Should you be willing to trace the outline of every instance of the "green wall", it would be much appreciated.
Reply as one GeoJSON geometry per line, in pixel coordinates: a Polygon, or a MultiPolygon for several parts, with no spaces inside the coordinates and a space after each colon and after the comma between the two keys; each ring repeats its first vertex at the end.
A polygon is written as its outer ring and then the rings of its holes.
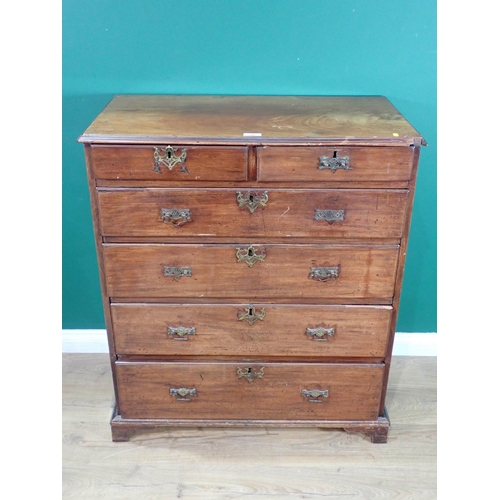
{"type": "Polygon", "coordinates": [[[340,1],[275,0],[229,1],[199,0],[193,1],[63,0],[63,329],[103,328],[104,324],[82,144],[76,142],[77,138],[116,93],[322,95],[385,95],[424,137],[430,145],[422,150],[400,312],[397,330],[405,332],[436,332],[436,0],[346,0],[340,1]]]}

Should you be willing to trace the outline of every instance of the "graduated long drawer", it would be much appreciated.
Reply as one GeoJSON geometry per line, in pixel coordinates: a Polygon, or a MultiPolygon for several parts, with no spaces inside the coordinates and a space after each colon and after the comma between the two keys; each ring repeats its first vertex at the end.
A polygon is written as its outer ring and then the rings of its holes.
{"type": "Polygon", "coordinates": [[[215,363],[174,363],[116,362],[116,372],[121,414],[123,418],[202,419],[271,419],[312,420],[316,419],[373,420],[377,418],[384,366],[376,364],[250,363],[236,363],[223,362],[215,363]]]}
{"type": "Polygon", "coordinates": [[[242,243],[231,245],[107,244],[103,246],[107,293],[111,297],[189,297],[222,298],[238,297],[247,300],[278,297],[285,298],[392,298],[394,289],[396,268],[399,246],[345,246],[317,245],[250,245],[242,243]]]}
{"type": "Polygon", "coordinates": [[[161,237],[207,236],[236,237],[302,237],[311,239],[317,237],[363,238],[398,238],[402,235],[408,190],[297,190],[173,189],[144,189],[112,190],[101,188],[98,192],[102,234],[106,236],[161,237]]]}
{"type": "Polygon", "coordinates": [[[287,305],[260,303],[252,304],[237,303],[227,304],[160,304],[112,303],[111,310],[116,354],[135,355],[257,356],[380,357],[385,356],[392,312],[392,306],[345,306],[287,305]]]}

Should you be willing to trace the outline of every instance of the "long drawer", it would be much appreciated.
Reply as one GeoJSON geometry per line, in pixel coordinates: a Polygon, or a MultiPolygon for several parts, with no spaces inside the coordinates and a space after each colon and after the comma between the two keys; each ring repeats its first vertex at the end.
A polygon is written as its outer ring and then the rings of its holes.
{"type": "Polygon", "coordinates": [[[410,179],[413,159],[413,149],[408,147],[270,147],[262,147],[257,149],[258,167],[258,181],[273,182],[285,182],[289,181],[308,182],[316,181],[325,182],[346,182],[405,181],[410,179]]]}
{"type": "Polygon", "coordinates": [[[392,306],[334,306],[255,304],[114,304],[111,308],[116,353],[128,355],[265,356],[278,356],[385,357],[392,310],[392,306]]]}
{"type": "Polygon", "coordinates": [[[223,236],[242,237],[281,237],[378,238],[401,238],[408,190],[264,190],[202,189],[198,190],[180,189],[145,189],[115,190],[99,189],[98,194],[102,231],[104,236],[163,237],[223,236]]]}
{"type": "Polygon", "coordinates": [[[228,362],[208,363],[178,363],[116,362],[116,374],[121,414],[123,418],[204,419],[273,419],[308,420],[323,419],[356,420],[373,420],[377,418],[384,368],[382,364],[251,363],[242,362],[232,363],[228,362]]]}
{"type": "Polygon", "coordinates": [[[104,244],[103,248],[107,293],[111,297],[172,297],[241,298],[246,301],[261,298],[283,297],[300,299],[305,298],[389,298],[393,296],[399,246],[268,245],[250,245],[242,243],[233,245],[143,244],[104,244]]]}

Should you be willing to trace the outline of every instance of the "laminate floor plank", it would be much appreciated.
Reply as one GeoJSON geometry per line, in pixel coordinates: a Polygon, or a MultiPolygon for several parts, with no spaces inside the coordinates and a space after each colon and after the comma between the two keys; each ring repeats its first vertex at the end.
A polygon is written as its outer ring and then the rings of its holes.
{"type": "Polygon", "coordinates": [[[436,357],[395,357],[392,364],[387,401],[391,425],[387,444],[373,444],[362,435],[336,430],[290,428],[176,428],[136,433],[129,442],[112,443],[109,423],[113,404],[113,391],[108,356],[104,354],[63,354],[63,417],[62,440],[63,464],[63,498],[87,500],[104,499],[228,499],[383,499],[434,500],[436,496],[436,357]]]}

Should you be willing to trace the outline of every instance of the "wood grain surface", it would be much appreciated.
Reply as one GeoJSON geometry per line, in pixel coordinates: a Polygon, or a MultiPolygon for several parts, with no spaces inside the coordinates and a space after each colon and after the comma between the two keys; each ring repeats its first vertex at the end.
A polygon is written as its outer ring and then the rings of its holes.
{"type": "Polygon", "coordinates": [[[292,428],[173,428],[161,431],[148,430],[134,434],[129,442],[111,443],[109,421],[112,413],[113,389],[108,356],[104,354],[63,354],[62,498],[83,500],[160,499],[214,500],[259,499],[315,499],[319,498],[364,500],[368,498],[427,500],[436,500],[436,358],[394,357],[386,401],[392,424],[386,445],[374,445],[361,435],[335,430],[292,428]]]}
{"type": "Polygon", "coordinates": [[[354,182],[399,181],[410,180],[413,155],[413,148],[375,147],[358,148],[294,147],[262,147],[257,149],[257,158],[258,180],[264,182],[284,182],[288,181],[309,182],[319,181],[326,182],[340,182],[345,181],[354,182]],[[338,158],[349,158],[349,170],[340,168],[334,171],[327,169],[318,169],[319,158],[324,156],[330,158],[334,156],[338,158]]]}
{"type": "Polygon", "coordinates": [[[385,145],[389,144],[405,146],[421,142],[421,136],[404,118],[385,97],[377,96],[313,96],[212,96],[174,95],[120,95],[115,97],[80,137],[80,142],[115,143],[121,142],[154,143],[171,142],[175,144],[192,144],[202,139],[207,144],[243,142],[247,144],[283,143],[300,141],[312,143],[335,142],[343,145],[356,144],[385,145]]]}
{"type": "Polygon", "coordinates": [[[114,341],[117,354],[142,355],[250,356],[377,357],[384,357],[392,310],[390,306],[321,306],[262,304],[254,304],[254,314],[263,319],[255,319],[252,324],[240,317],[248,314],[249,304],[111,304],[111,312],[114,330],[114,341]],[[307,328],[332,328],[335,332],[321,341],[307,335],[307,328]],[[180,338],[168,333],[168,327],[175,328],[181,326],[195,329],[194,334],[180,338]]]}
{"type": "Polygon", "coordinates": [[[264,261],[256,263],[250,268],[245,261],[238,262],[236,255],[238,248],[247,249],[249,244],[221,245],[165,245],[157,244],[145,245],[107,244],[103,247],[108,297],[186,297],[223,298],[238,297],[244,300],[279,297],[284,298],[391,298],[394,291],[394,278],[398,255],[398,247],[348,247],[321,245],[263,245],[254,247],[259,255],[266,254],[264,261]],[[312,267],[339,267],[339,277],[326,282],[317,281],[309,277],[312,267]],[[176,278],[164,276],[164,267],[191,267],[191,276],[176,278]]]}
{"type": "Polygon", "coordinates": [[[384,368],[382,364],[281,363],[260,363],[240,360],[232,362],[154,362],[116,362],[116,368],[121,415],[123,419],[145,418],[226,420],[231,419],[256,420],[377,420],[379,400],[384,368]],[[319,397],[313,400],[302,395],[302,390],[316,390],[327,391],[325,397],[319,397]],[[197,391],[193,396],[171,396],[170,391],[182,388],[197,391]],[[251,370],[257,377],[249,380],[242,374],[242,370],[251,370]]]}
{"type": "Polygon", "coordinates": [[[103,236],[154,237],[204,237],[208,236],[242,238],[257,236],[270,238],[281,237],[297,237],[308,238],[311,243],[316,238],[401,238],[408,190],[317,190],[313,192],[304,190],[264,190],[202,189],[192,190],[156,189],[110,190],[98,189],[98,195],[103,236]],[[238,193],[261,199],[267,195],[266,205],[257,207],[252,214],[247,207],[238,207],[238,193]],[[189,210],[189,220],[177,226],[179,221],[162,218],[163,210],[189,210]],[[316,220],[316,210],[344,210],[342,221],[316,220]]]}
{"type": "MultiPolygon", "coordinates": [[[[243,147],[222,148],[212,147],[185,147],[181,145],[171,144],[178,150],[173,153],[178,157],[185,149],[186,157],[183,164],[173,165],[171,171],[167,166],[159,164],[159,172],[154,170],[155,165],[154,156],[155,147],[141,146],[130,146],[126,147],[93,145],[91,149],[93,170],[96,179],[132,180],[137,179],[159,181],[245,181],[247,173],[247,148],[243,147]]],[[[166,145],[157,145],[161,154],[165,154],[162,150],[166,145]]]]}

